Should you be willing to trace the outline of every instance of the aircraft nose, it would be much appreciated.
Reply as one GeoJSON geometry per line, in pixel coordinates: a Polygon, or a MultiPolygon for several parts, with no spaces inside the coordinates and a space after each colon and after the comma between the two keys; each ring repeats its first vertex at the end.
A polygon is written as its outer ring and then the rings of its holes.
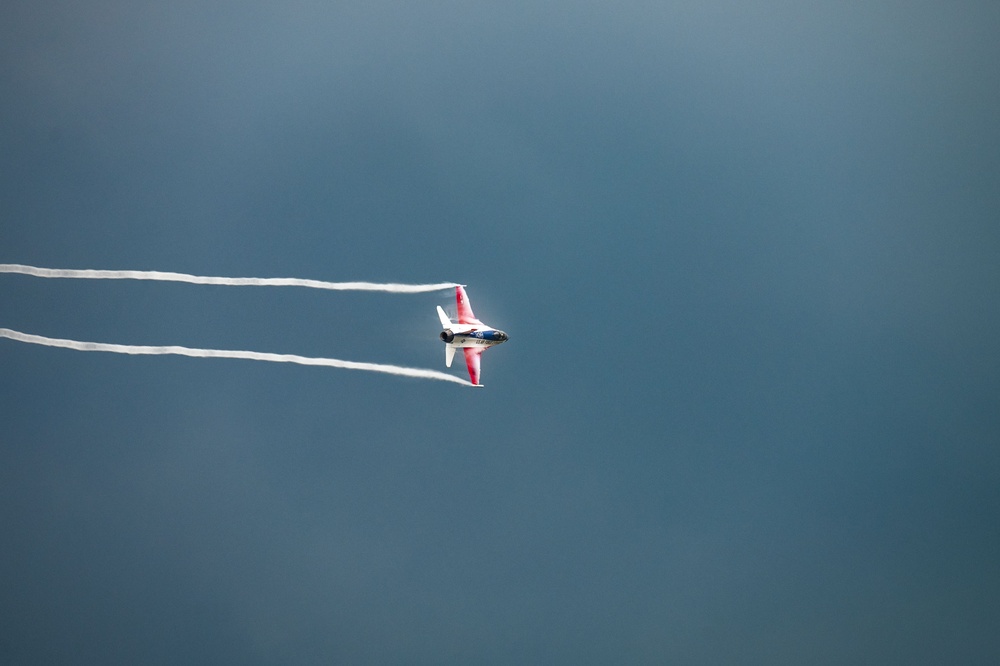
{"type": "Polygon", "coordinates": [[[501,341],[506,341],[510,338],[509,337],[506,333],[502,331],[498,331],[498,336],[501,341]]]}

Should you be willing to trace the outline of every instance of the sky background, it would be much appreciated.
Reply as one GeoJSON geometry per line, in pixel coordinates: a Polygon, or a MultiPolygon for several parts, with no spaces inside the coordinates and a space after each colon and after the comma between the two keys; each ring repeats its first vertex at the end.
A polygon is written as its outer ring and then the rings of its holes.
{"type": "MultiPolygon", "coordinates": [[[[243,664],[381,663],[980,664],[1000,662],[1000,457],[1000,5],[994,2],[352,2],[71,2],[10,0],[0,7],[0,261],[49,267],[179,271],[207,275],[466,283],[476,314],[512,337],[483,356],[483,390],[362,372],[242,361],[82,353],[0,341],[0,663],[243,664]]],[[[112,343],[246,349],[444,369],[435,305],[454,306],[452,294],[399,295],[0,276],[0,326],[35,334],[112,343]]]]}

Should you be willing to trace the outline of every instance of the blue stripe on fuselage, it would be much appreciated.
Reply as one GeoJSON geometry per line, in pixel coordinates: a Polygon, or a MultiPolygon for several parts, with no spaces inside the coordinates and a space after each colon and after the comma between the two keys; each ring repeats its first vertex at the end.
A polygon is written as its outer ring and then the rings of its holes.
{"type": "Polygon", "coordinates": [[[492,330],[486,331],[474,331],[462,334],[464,337],[473,338],[491,341],[500,341],[499,332],[492,330]]]}

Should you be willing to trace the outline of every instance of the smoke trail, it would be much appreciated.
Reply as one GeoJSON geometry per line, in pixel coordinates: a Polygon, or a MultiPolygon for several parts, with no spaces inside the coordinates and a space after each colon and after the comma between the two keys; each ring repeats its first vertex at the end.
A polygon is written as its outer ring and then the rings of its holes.
{"type": "Polygon", "coordinates": [[[350,291],[376,291],[396,293],[419,293],[443,290],[455,287],[456,283],[446,282],[430,284],[413,284],[356,282],[327,282],[318,280],[294,278],[265,278],[243,277],[239,278],[199,276],[173,272],[118,270],[94,270],[54,269],[15,264],[0,264],[0,273],[16,273],[47,278],[93,279],[125,279],[178,282],[201,284],[233,286],[294,286],[318,289],[350,291]]]}
{"type": "Polygon", "coordinates": [[[231,358],[361,370],[409,377],[447,381],[472,386],[469,382],[458,377],[434,370],[404,367],[391,365],[350,361],[328,358],[305,357],[296,355],[246,351],[201,349],[178,346],[142,346],[101,343],[52,338],[24,333],[0,327],[0,337],[7,338],[26,343],[85,351],[97,351],[135,355],[177,355],[204,358],[231,358]]]}

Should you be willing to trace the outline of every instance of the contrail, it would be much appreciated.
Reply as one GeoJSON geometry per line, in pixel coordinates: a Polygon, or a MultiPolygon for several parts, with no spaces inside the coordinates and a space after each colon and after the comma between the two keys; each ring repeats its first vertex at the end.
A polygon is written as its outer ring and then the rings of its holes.
{"type": "Polygon", "coordinates": [[[318,289],[349,291],[376,291],[396,293],[417,293],[437,291],[452,288],[459,285],[451,282],[428,284],[375,283],[358,281],[346,282],[329,282],[309,279],[291,278],[220,277],[200,276],[172,272],[121,270],[94,270],[54,269],[15,264],[0,264],[0,273],[16,273],[47,278],[93,279],[124,279],[162,281],[231,286],[294,286],[318,289]]]}
{"type": "Polygon", "coordinates": [[[5,328],[0,328],[0,337],[7,338],[26,343],[85,351],[96,351],[135,355],[177,355],[204,358],[231,358],[339,368],[377,372],[401,376],[446,381],[471,386],[470,382],[439,371],[382,364],[350,361],[328,358],[306,357],[295,355],[232,350],[221,350],[190,348],[179,346],[142,346],[101,343],[52,338],[29,334],[5,328]]]}

